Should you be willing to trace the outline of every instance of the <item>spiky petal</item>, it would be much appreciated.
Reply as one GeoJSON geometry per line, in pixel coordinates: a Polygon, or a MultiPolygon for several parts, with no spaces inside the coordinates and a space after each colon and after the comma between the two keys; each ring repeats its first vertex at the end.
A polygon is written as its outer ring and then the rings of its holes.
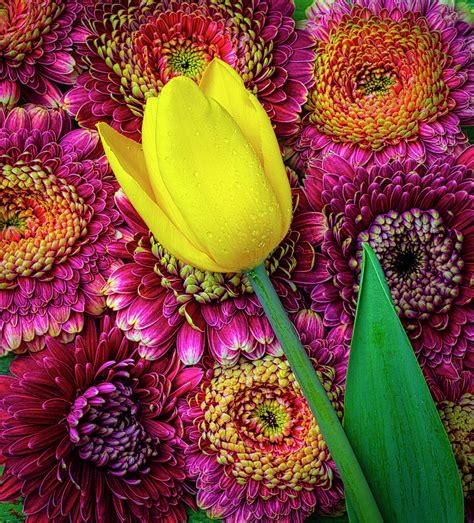
{"type": "Polygon", "coordinates": [[[61,336],[69,339],[82,329],[84,312],[95,315],[101,314],[105,307],[105,299],[100,292],[114,260],[106,251],[107,244],[115,238],[115,227],[120,217],[114,206],[113,195],[117,186],[102,151],[97,134],[88,130],[70,130],[71,123],[63,111],[29,105],[22,108],[18,107],[10,111],[0,110],[0,310],[0,353],[12,350],[19,352],[43,349],[45,336],[61,336]]]}
{"type": "Polygon", "coordinates": [[[0,501],[11,501],[24,496],[24,511],[30,521],[54,521],[58,523],[101,521],[111,522],[180,523],[186,519],[185,504],[194,505],[189,488],[185,481],[183,429],[176,404],[180,398],[199,383],[202,373],[197,369],[183,369],[175,356],[152,362],[140,359],[134,344],[125,339],[108,316],[98,323],[88,320],[83,333],[67,346],[49,337],[45,351],[18,357],[12,364],[10,370],[13,376],[0,376],[0,449],[6,463],[0,487],[0,501]]]}

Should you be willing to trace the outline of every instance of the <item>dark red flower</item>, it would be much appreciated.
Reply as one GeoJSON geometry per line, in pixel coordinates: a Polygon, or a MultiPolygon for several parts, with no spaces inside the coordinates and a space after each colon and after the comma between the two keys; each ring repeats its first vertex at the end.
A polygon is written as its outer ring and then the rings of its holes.
{"type": "Polygon", "coordinates": [[[177,408],[178,399],[199,384],[201,375],[198,369],[183,369],[176,356],[162,358],[153,362],[140,358],[134,345],[121,335],[108,316],[98,326],[90,319],[86,324],[84,331],[73,343],[65,345],[52,338],[48,339],[46,349],[42,352],[18,357],[11,365],[12,376],[0,376],[0,451],[6,463],[0,487],[0,501],[11,501],[24,496],[24,509],[28,523],[51,521],[56,523],[105,521],[112,522],[180,523],[186,519],[184,504],[193,505],[191,492],[185,480],[183,429],[177,408]]]}

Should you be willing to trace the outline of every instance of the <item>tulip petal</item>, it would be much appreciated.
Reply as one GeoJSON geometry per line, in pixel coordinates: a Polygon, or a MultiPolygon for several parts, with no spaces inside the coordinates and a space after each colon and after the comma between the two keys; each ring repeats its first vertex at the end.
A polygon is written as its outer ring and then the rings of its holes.
{"type": "Polygon", "coordinates": [[[147,172],[149,173],[149,182],[154,194],[154,199],[160,207],[177,228],[181,231],[192,244],[199,250],[199,241],[187,225],[180,211],[177,207],[167,188],[162,179],[159,167],[157,140],[158,97],[152,97],[147,99],[144,113],[144,117],[142,127],[142,143],[147,172]]]}
{"type": "Polygon", "coordinates": [[[242,79],[239,75],[231,66],[219,59],[214,59],[205,70],[199,86],[205,95],[212,98],[225,108],[236,122],[244,135],[253,147],[260,161],[278,199],[282,212],[282,225],[281,240],[285,236],[291,224],[292,210],[291,191],[279,146],[270,120],[266,112],[256,97],[246,89],[242,79]]]}
{"type": "Polygon", "coordinates": [[[164,247],[181,260],[194,266],[204,266],[216,272],[225,272],[225,269],[220,266],[206,254],[198,250],[184,237],[154,200],[154,194],[148,179],[142,147],[136,142],[123,136],[105,123],[99,123],[97,127],[107,158],[118,181],[132,204],[138,213],[142,217],[154,236],[164,247]]]}
{"type": "Polygon", "coordinates": [[[157,139],[156,143],[159,168],[163,181],[186,222],[200,242],[201,250],[205,251],[220,265],[227,267],[230,272],[252,268],[262,261],[281,239],[281,213],[278,200],[253,149],[229,113],[215,100],[206,97],[197,85],[190,79],[182,76],[174,78],[165,85],[158,99],[157,139]]]}

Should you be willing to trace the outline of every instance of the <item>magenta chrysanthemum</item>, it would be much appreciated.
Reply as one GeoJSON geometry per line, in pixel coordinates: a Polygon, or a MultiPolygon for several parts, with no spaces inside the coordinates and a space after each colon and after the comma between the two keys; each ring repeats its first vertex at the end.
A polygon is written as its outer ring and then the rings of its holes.
{"type": "Polygon", "coordinates": [[[114,224],[120,219],[112,198],[117,185],[109,170],[96,133],[88,130],[70,130],[70,120],[61,112],[36,106],[25,106],[8,112],[0,111],[0,354],[12,349],[19,352],[42,349],[45,335],[70,337],[82,329],[84,313],[101,314],[105,307],[105,299],[100,292],[114,259],[106,252],[106,245],[115,238],[114,224]]]}
{"type": "MultiPolygon", "coordinates": [[[[184,407],[190,444],[186,452],[190,475],[197,476],[197,504],[212,517],[222,518],[225,523],[269,522],[294,523],[302,522],[314,511],[326,513],[340,510],[343,495],[342,484],[318,427],[286,360],[266,354],[262,359],[251,361],[241,359],[234,367],[224,368],[217,365],[208,370],[198,393],[189,396],[189,408],[184,407]]],[[[315,338],[322,328],[312,311],[303,311],[296,317],[296,324],[318,374],[337,413],[342,417],[343,391],[347,360],[347,353],[343,347],[330,340],[322,340],[315,338]]]]}
{"type": "Polygon", "coordinates": [[[322,243],[322,254],[316,255],[317,283],[312,289],[313,308],[324,315],[325,324],[330,327],[352,324],[356,302],[363,241],[369,243],[381,262],[397,310],[422,365],[436,366],[440,372],[456,376],[455,360],[462,358],[464,365],[473,367],[472,329],[474,321],[472,283],[474,268],[474,223],[473,219],[474,185],[474,147],[470,147],[455,161],[449,158],[434,163],[431,167],[419,166],[412,160],[369,169],[354,167],[341,158],[333,155],[323,161],[319,172],[305,180],[306,197],[317,207],[324,203],[325,234],[322,243]]]}
{"type": "Polygon", "coordinates": [[[49,97],[57,95],[58,91],[53,82],[72,84],[77,76],[78,68],[72,55],[79,17],[82,9],[80,0],[0,0],[0,99],[5,98],[5,92],[9,92],[9,105],[13,105],[22,95],[31,101],[46,102],[49,97]]]}
{"type": "MultiPolygon", "coordinates": [[[[241,353],[252,359],[258,358],[267,352],[276,355],[281,355],[281,348],[246,277],[242,274],[223,274],[204,272],[182,263],[169,254],[150,234],[147,228],[123,194],[119,193],[117,197],[118,206],[134,234],[108,250],[125,261],[124,265],[113,271],[105,288],[108,306],[117,312],[117,324],[130,339],[140,342],[142,356],[155,358],[176,344],[178,353],[185,364],[193,364],[200,360],[207,345],[214,358],[224,365],[231,365],[237,362],[241,353]]],[[[311,285],[314,266],[314,251],[310,243],[313,239],[312,227],[317,213],[297,213],[287,237],[265,262],[273,283],[289,312],[295,312],[301,307],[302,297],[295,284],[311,285]]]]}
{"type": "Polygon", "coordinates": [[[185,478],[183,427],[177,409],[177,401],[200,382],[201,372],[197,369],[183,369],[175,356],[152,362],[139,357],[135,348],[106,317],[98,327],[90,319],[82,334],[69,346],[49,337],[43,352],[18,357],[12,364],[10,370],[13,376],[0,376],[0,450],[6,464],[0,487],[0,500],[5,501],[24,496],[24,511],[29,523],[45,521],[82,523],[93,521],[151,523],[180,523],[186,519],[184,503],[194,505],[185,478]]]}
{"type": "Polygon", "coordinates": [[[103,120],[130,137],[139,138],[145,100],[150,96],[157,96],[169,79],[178,75],[186,75],[198,81],[210,59],[217,57],[227,62],[240,72],[248,88],[259,97],[281,136],[286,136],[295,131],[301,107],[306,98],[307,87],[311,82],[311,41],[305,33],[295,29],[291,16],[295,7],[290,2],[275,0],[241,0],[234,2],[215,0],[144,2],[137,0],[106,0],[86,7],[84,40],[79,49],[86,70],[79,78],[76,86],[65,96],[66,104],[82,126],[91,127],[103,120]]]}
{"type": "Polygon", "coordinates": [[[316,43],[316,59],[314,65],[314,86],[310,91],[302,130],[295,146],[299,169],[311,171],[314,159],[334,152],[345,158],[351,157],[356,164],[363,165],[372,160],[382,165],[389,159],[411,158],[421,162],[455,151],[460,144],[466,141],[459,125],[474,124],[474,36],[472,27],[459,16],[452,6],[445,5],[438,0],[360,0],[350,3],[343,0],[315,2],[309,11],[309,19],[306,27],[316,43]]]}

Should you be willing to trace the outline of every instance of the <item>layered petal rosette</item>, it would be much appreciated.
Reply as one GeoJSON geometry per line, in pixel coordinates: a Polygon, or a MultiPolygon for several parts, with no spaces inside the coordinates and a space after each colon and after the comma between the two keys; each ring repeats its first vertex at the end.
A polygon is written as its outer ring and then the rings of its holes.
{"type": "MultiPolygon", "coordinates": [[[[199,391],[188,398],[189,407],[183,406],[190,444],[186,452],[189,472],[197,478],[197,503],[212,517],[220,518],[226,523],[265,522],[300,523],[314,511],[329,513],[341,510],[343,494],[342,484],[321,433],[286,360],[282,358],[267,355],[252,362],[242,358],[235,366],[227,368],[216,365],[208,369],[199,391]]],[[[310,311],[303,311],[297,316],[296,324],[330,400],[337,412],[342,417],[344,380],[347,362],[347,351],[334,341],[317,339],[315,335],[322,328],[316,314],[310,311]]]]}
{"type": "Polygon", "coordinates": [[[55,97],[59,92],[54,83],[72,84],[76,78],[79,70],[73,55],[73,48],[79,32],[78,26],[82,9],[80,0],[1,0],[0,5],[0,100],[9,105],[14,105],[22,95],[31,101],[46,103],[51,97],[55,97]]]}
{"type": "Polygon", "coordinates": [[[474,121],[474,38],[473,29],[453,8],[438,0],[359,0],[352,2],[334,0],[326,2],[316,2],[309,10],[306,28],[316,43],[316,59],[314,63],[314,86],[310,92],[302,129],[295,145],[298,167],[303,170],[311,170],[314,159],[334,152],[346,158],[351,157],[359,166],[373,160],[382,165],[389,159],[409,158],[422,162],[453,152],[466,140],[459,125],[471,125],[474,121]]]}
{"type": "Polygon", "coordinates": [[[0,376],[0,449],[6,464],[0,487],[0,500],[5,501],[23,497],[27,522],[54,521],[58,523],[101,521],[111,522],[178,523],[186,520],[185,504],[194,505],[186,478],[184,458],[183,426],[177,408],[177,400],[199,383],[202,373],[197,369],[183,369],[175,356],[153,362],[140,358],[135,347],[113,326],[110,318],[106,317],[98,325],[89,319],[83,331],[70,345],[64,345],[49,337],[45,351],[18,357],[11,365],[12,376],[0,376]]]}
{"type": "Polygon", "coordinates": [[[451,444],[462,480],[465,501],[466,521],[471,522],[474,518],[474,383],[474,374],[469,371],[462,371],[457,379],[451,380],[435,374],[429,370],[424,373],[438,409],[439,413],[451,444]]]}
{"type": "Polygon", "coordinates": [[[66,105],[82,126],[92,127],[98,122],[108,123],[127,136],[139,139],[145,101],[149,97],[156,97],[168,80],[181,74],[199,81],[206,66],[214,58],[219,58],[235,68],[242,76],[248,89],[258,96],[280,135],[285,137],[295,131],[301,107],[306,98],[307,87],[312,81],[311,69],[312,43],[304,31],[296,30],[291,16],[295,7],[292,3],[275,0],[245,0],[234,2],[215,0],[145,2],[138,0],[107,0],[103,2],[90,2],[86,10],[83,40],[79,47],[85,69],[78,79],[77,84],[66,96],[66,105]]]}
{"type": "Polygon", "coordinates": [[[70,130],[71,122],[63,112],[30,105],[8,111],[0,111],[0,354],[13,349],[18,352],[43,349],[45,335],[71,337],[82,329],[84,313],[99,315],[105,309],[105,299],[101,291],[114,259],[106,251],[106,245],[115,238],[115,226],[120,217],[114,206],[113,195],[117,186],[109,169],[96,133],[88,130],[70,130]]]}
{"type": "MultiPolygon", "coordinates": [[[[109,308],[117,312],[117,324],[129,339],[140,342],[140,352],[144,357],[156,358],[175,345],[182,361],[188,365],[197,364],[207,346],[214,358],[223,365],[231,365],[237,362],[241,354],[251,359],[259,358],[266,353],[282,355],[281,348],[247,279],[242,273],[216,273],[197,269],[176,259],[156,241],[123,193],[119,191],[116,197],[117,206],[132,232],[108,248],[109,252],[122,259],[124,264],[113,271],[104,290],[109,308]]],[[[296,285],[312,285],[314,269],[313,228],[319,215],[313,212],[299,213],[297,208],[291,229],[283,241],[266,260],[265,264],[274,285],[287,310],[292,313],[301,308],[303,297],[296,285]]]]}
{"type": "Polygon", "coordinates": [[[347,326],[346,335],[349,340],[356,305],[363,241],[371,246],[381,263],[396,308],[422,366],[429,365],[454,378],[461,363],[471,368],[473,364],[472,328],[474,319],[472,286],[474,263],[473,177],[474,161],[474,147],[470,147],[455,160],[448,157],[427,167],[418,165],[415,161],[394,162],[386,166],[369,168],[355,167],[336,155],[328,156],[320,166],[320,172],[306,178],[305,197],[317,208],[324,204],[322,218],[322,253],[316,256],[317,283],[312,289],[313,308],[323,314],[327,327],[347,326]]]}

